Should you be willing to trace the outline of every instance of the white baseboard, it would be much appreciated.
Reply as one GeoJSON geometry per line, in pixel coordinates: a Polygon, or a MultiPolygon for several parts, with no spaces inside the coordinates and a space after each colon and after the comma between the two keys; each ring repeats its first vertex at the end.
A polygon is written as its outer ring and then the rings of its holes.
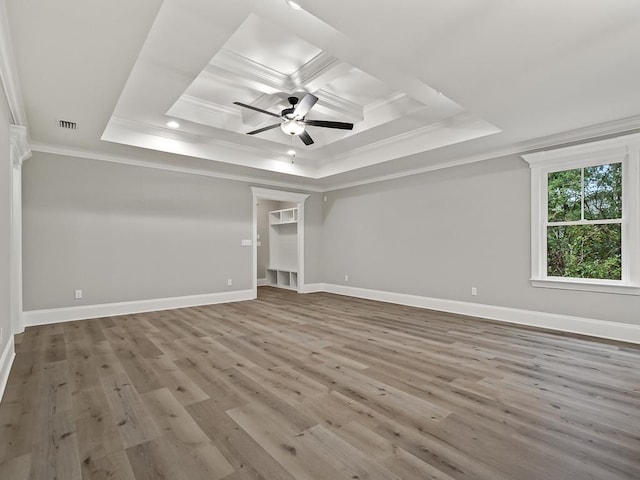
{"type": "Polygon", "coordinates": [[[22,312],[25,326],[32,326],[102,317],[122,315],[189,307],[204,305],[250,300],[254,298],[253,289],[246,290],[167,298],[93,305],[29,311],[22,312]]]}
{"type": "Polygon", "coordinates": [[[7,384],[11,367],[13,363],[15,357],[15,353],[14,338],[11,334],[8,342],[7,342],[0,358],[0,401],[2,400],[7,384]]]}
{"type": "Polygon", "coordinates": [[[323,283],[316,283],[314,284],[306,284],[301,287],[300,292],[301,293],[314,293],[323,292],[327,291],[326,288],[327,285],[323,283]]]}
{"type": "MultiPolygon", "coordinates": [[[[301,293],[325,292],[440,311],[483,318],[493,320],[591,336],[632,343],[640,344],[640,326],[630,324],[519,309],[382,291],[334,284],[317,283],[303,285],[301,293]]],[[[25,326],[41,325],[69,321],[146,312],[220,303],[250,300],[254,298],[252,289],[201,295],[84,306],[43,310],[27,311],[22,314],[25,326]]],[[[13,341],[11,341],[11,355],[4,351],[0,364],[0,383],[3,379],[5,361],[9,361],[9,368],[13,358],[13,341]],[[10,360],[4,359],[7,355],[11,356],[10,360]]]]}
{"type": "Polygon", "coordinates": [[[258,278],[257,281],[257,285],[258,287],[262,286],[266,286],[267,284],[267,278],[258,278]]]}
{"type": "Polygon", "coordinates": [[[325,292],[404,305],[478,317],[497,321],[530,326],[620,341],[640,344],[640,325],[636,325],[593,319],[526,310],[467,302],[426,297],[331,284],[321,284],[325,292]]]}

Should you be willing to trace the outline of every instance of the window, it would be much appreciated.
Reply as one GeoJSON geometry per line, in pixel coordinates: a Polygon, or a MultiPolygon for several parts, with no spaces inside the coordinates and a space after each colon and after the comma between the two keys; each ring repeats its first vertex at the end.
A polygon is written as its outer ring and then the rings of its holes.
{"type": "Polygon", "coordinates": [[[640,294],[640,135],[635,135],[522,156],[531,166],[532,222],[532,274],[531,281],[533,286],[618,293],[640,294]]]}

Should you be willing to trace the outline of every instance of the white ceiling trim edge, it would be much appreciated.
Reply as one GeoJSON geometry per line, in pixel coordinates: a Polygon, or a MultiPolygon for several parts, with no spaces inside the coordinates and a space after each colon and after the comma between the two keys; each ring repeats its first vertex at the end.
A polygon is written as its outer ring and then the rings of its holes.
{"type": "Polygon", "coordinates": [[[511,147],[498,148],[474,155],[465,156],[459,159],[411,170],[369,178],[365,180],[348,182],[324,188],[322,193],[395,179],[428,172],[511,155],[517,155],[532,154],[540,150],[554,148],[562,148],[576,143],[594,141],[612,135],[631,135],[640,130],[640,115],[584,128],[512,145],[511,147]]]}
{"type": "Polygon", "coordinates": [[[33,152],[38,152],[104,161],[121,164],[162,170],[217,178],[242,182],[286,188],[292,188],[300,190],[306,190],[314,192],[322,192],[323,188],[313,185],[301,183],[269,180],[256,176],[234,175],[215,172],[197,168],[159,164],[145,159],[139,159],[132,156],[124,156],[87,150],[74,149],[60,146],[35,142],[28,145],[33,152]]]}
{"type": "Polygon", "coordinates": [[[483,153],[465,156],[459,159],[411,170],[373,177],[362,180],[323,186],[292,182],[283,182],[262,179],[258,177],[224,174],[201,169],[164,165],[145,160],[93,151],[75,149],[40,143],[29,143],[32,151],[99,160],[130,165],[205,176],[286,188],[291,188],[322,193],[380,182],[481,161],[512,155],[520,155],[542,149],[553,148],[558,148],[574,142],[582,142],[609,135],[638,133],[635,131],[640,129],[640,115],[631,117],[538,139],[503,148],[489,150],[483,153]]]}
{"type": "Polygon", "coordinates": [[[13,51],[8,21],[8,17],[5,0],[0,0],[0,79],[2,83],[13,119],[13,124],[24,126],[28,126],[27,118],[17,72],[17,68],[13,51]]]}
{"type": "MultiPolygon", "coordinates": [[[[211,102],[189,95],[185,94],[175,103],[182,102],[189,106],[200,110],[208,114],[218,114],[235,115],[240,116],[238,109],[230,106],[226,106],[211,102]]],[[[170,112],[174,109],[175,105],[168,111],[170,112]]]]}

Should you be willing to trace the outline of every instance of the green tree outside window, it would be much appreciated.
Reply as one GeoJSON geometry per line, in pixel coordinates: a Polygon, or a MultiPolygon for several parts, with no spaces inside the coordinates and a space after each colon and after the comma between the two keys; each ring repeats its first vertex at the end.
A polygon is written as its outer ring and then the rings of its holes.
{"type": "Polygon", "coordinates": [[[548,173],[547,217],[547,276],[617,280],[622,279],[622,163],[612,163],[608,164],[548,173]]]}

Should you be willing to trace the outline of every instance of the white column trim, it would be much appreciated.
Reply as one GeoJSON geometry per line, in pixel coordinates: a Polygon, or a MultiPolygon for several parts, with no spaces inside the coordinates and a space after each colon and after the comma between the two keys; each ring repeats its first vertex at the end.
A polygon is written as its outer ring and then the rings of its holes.
{"type": "Polygon", "coordinates": [[[13,165],[22,166],[23,162],[32,156],[32,152],[27,142],[27,131],[26,127],[17,125],[10,125],[10,148],[11,160],[13,165]]]}
{"type": "Polygon", "coordinates": [[[0,354],[0,401],[1,401],[5,391],[7,384],[10,372],[13,362],[15,358],[15,349],[14,340],[12,336],[6,344],[3,350],[0,354]]]}
{"type": "Polygon", "coordinates": [[[10,191],[10,295],[11,335],[18,334],[24,332],[23,307],[22,268],[22,166],[24,161],[31,157],[31,151],[27,143],[27,129],[22,126],[10,125],[10,156],[11,168],[10,191]]]}

